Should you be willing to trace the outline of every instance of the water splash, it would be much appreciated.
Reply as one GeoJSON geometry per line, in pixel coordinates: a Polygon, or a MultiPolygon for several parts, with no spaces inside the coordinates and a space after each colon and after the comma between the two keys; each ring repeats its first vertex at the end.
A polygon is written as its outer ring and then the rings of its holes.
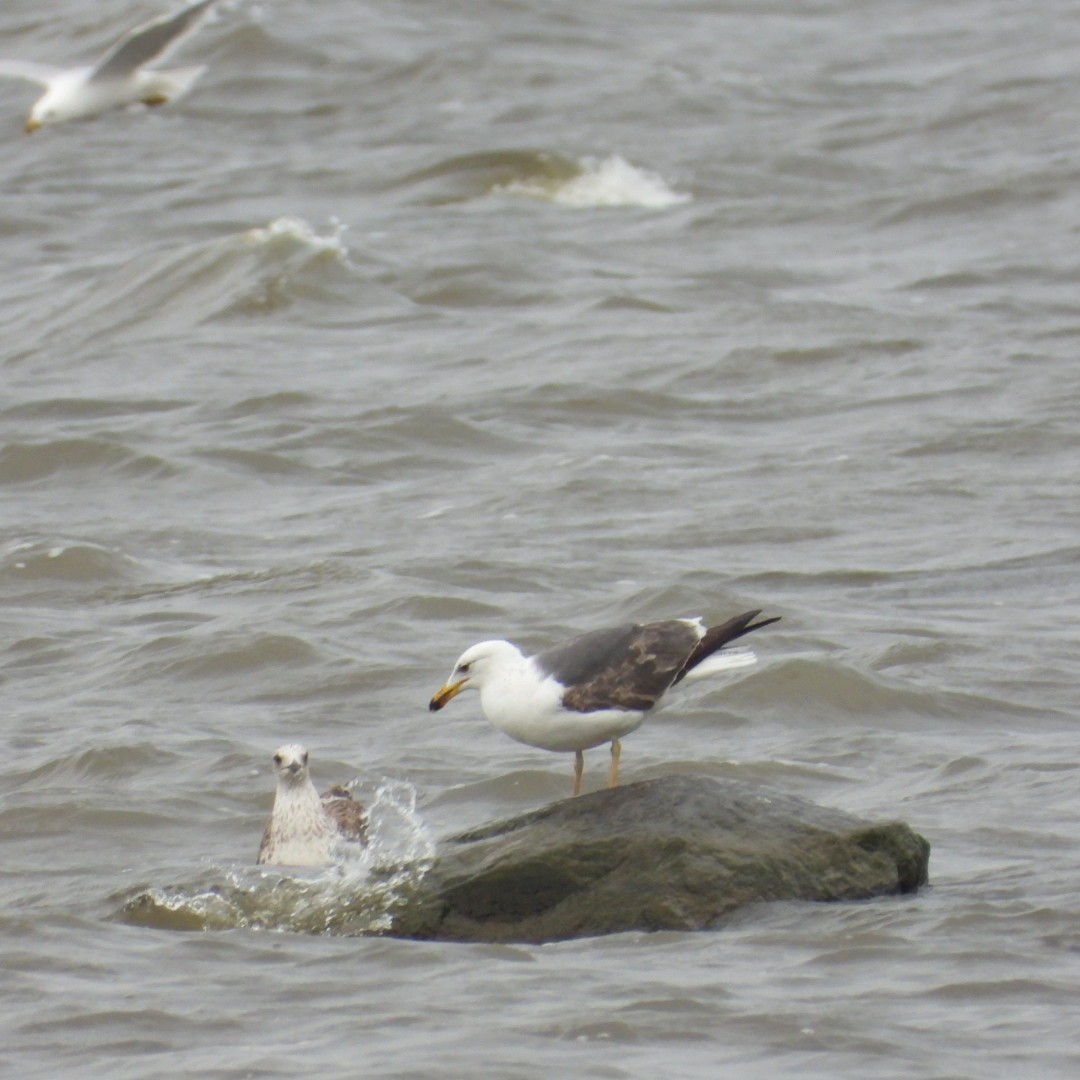
{"type": "Polygon", "coordinates": [[[338,842],[333,865],[321,869],[256,866],[212,870],[204,881],[178,886],[154,887],[125,894],[117,917],[125,922],[161,929],[187,930],[264,929],[315,934],[353,935],[384,932],[390,928],[394,911],[432,865],[435,847],[429,832],[416,810],[416,790],[404,781],[387,781],[378,788],[369,808],[369,846],[338,842]]]}

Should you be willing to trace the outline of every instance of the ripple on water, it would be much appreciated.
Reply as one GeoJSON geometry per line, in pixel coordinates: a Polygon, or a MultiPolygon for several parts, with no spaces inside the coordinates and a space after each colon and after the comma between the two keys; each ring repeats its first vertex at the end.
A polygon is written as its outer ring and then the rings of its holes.
{"type": "Polygon", "coordinates": [[[76,481],[83,476],[112,472],[128,477],[159,479],[176,475],[177,469],[156,455],[139,453],[114,440],[98,437],[86,438],[56,439],[39,443],[9,443],[0,448],[0,484],[26,484],[71,474],[76,481]]]}
{"type": "Polygon", "coordinates": [[[135,416],[170,412],[191,407],[191,402],[185,400],[155,399],[106,399],[94,397],[80,398],[63,397],[32,401],[7,409],[0,415],[8,419],[77,420],[101,419],[122,416],[135,416]]]}
{"type": "Polygon", "coordinates": [[[325,236],[301,218],[285,218],[211,240],[136,255],[121,265],[95,274],[88,285],[81,274],[74,295],[49,317],[45,334],[32,335],[38,346],[53,350],[74,349],[103,342],[114,348],[118,339],[168,336],[215,319],[243,319],[267,315],[297,303],[334,308],[377,307],[393,314],[408,307],[408,302],[353,265],[342,238],[343,228],[335,225],[325,236]]]}
{"type": "Polygon", "coordinates": [[[128,654],[125,665],[136,675],[208,681],[264,671],[282,673],[282,669],[296,669],[312,665],[319,657],[319,651],[308,642],[294,635],[277,634],[226,629],[206,629],[185,635],[163,635],[137,647],[128,654]]]}
{"type": "Polygon", "coordinates": [[[73,788],[105,782],[114,782],[137,776],[151,770],[164,768],[178,759],[178,755],[149,742],[101,747],[93,747],[54,758],[28,771],[15,774],[16,786],[39,790],[73,788]]]}
{"type": "MultiPolygon", "coordinates": [[[[833,723],[845,717],[860,722],[886,716],[893,722],[902,717],[930,724],[937,719],[970,715],[975,700],[973,696],[953,693],[937,688],[915,686],[834,660],[794,657],[771,662],[767,668],[750,673],[731,692],[731,700],[743,708],[755,705],[773,710],[786,708],[796,715],[807,711],[831,717],[833,723]]],[[[1000,704],[986,699],[987,708],[1000,708],[1000,704]]]]}
{"type": "Polygon", "coordinates": [[[7,548],[0,556],[0,580],[10,585],[32,582],[37,586],[50,581],[93,585],[125,581],[134,578],[140,563],[121,550],[83,541],[60,543],[38,540],[17,543],[7,548]]]}

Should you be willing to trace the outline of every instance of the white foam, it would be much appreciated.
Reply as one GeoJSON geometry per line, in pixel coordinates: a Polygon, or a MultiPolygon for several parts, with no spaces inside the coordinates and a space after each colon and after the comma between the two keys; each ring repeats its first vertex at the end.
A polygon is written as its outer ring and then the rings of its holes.
{"type": "Polygon", "coordinates": [[[291,217],[281,217],[264,226],[250,229],[241,235],[248,244],[270,246],[283,242],[297,245],[317,253],[328,252],[345,261],[349,254],[342,238],[348,226],[334,219],[330,220],[331,235],[325,236],[319,234],[311,224],[301,218],[291,217]]]}
{"type": "Polygon", "coordinates": [[[580,172],[575,176],[565,179],[539,177],[513,181],[495,188],[496,192],[545,199],[558,205],[576,208],[631,207],[661,209],[689,202],[692,196],[674,190],[658,174],[636,167],[617,154],[604,158],[586,157],[579,160],[580,172]]]}

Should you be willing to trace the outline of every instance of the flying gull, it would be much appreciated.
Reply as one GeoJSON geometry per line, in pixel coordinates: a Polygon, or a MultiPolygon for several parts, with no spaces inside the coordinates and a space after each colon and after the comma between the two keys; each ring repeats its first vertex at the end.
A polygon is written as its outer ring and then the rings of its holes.
{"type": "Polygon", "coordinates": [[[33,105],[24,128],[30,133],[45,125],[94,116],[112,109],[138,103],[159,106],[186,93],[206,68],[196,67],[168,70],[143,70],[145,65],[168,52],[186,34],[193,30],[216,0],[201,0],[177,11],[154,19],[135,27],[119,40],[93,66],[64,69],[24,61],[0,60],[0,74],[36,82],[46,87],[45,94],[33,105]]]}
{"type": "Polygon", "coordinates": [[[277,789],[271,817],[264,831],[257,859],[257,863],[293,866],[321,866],[330,862],[333,842],[336,838],[366,844],[367,818],[363,805],[352,798],[345,787],[333,786],[320,797],[311,781],[308,766],[308,750],[296,744],[279,747],[273,758],[277,778],[277,789]]]}
{"type": "Polygon", "coordinates": [[[573,795],[580,794],[585,749],[611,742],[610,787],[617,786],[621,738],[637,729],[673,686],[756,663],[755,653],[746,648],[724,648],[734,640],[779,620],[779,616],[752,622],[761,613],[757,609],[734,617],[715,627],[706,627],[701,619],[678,619],[595,630],[528,658],[509,640],[488,640],[470,647],[458,660],[448,681],[431,699],[429,709],[436,712],[464,689],[478,689],[483,713],[493,725],[520,742],[552,751],[575,752],[573,795]]]}

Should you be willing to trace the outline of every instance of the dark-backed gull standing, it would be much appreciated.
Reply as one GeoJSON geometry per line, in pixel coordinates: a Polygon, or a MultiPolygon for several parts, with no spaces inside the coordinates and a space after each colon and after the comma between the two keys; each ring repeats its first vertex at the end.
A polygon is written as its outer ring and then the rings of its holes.
{"type": "Polygon", "coordinates": [[[308,766],[308,752],[303,746],[292,744],[279,747],[273,758],[277,781],[277,788],[271,817],[264,831],[257,859],[257,863],[293,866],[318,866],[330,863],[334,838],[366,844],[367,818],[364,807],[342,786],[332,787],[320,797],[311,781],[308,766]]]}
{"type": "Polygon", "coordinates": [[[144,67],[173,48],[184,35],[192,31],[216,0],[201,0],[174,12],[155,18],[136,27],[123,36],[92,66],[64,69],[19,60],[0,60],[0,74],[32,81],[45,86],[45,92],[33,106],[24,129],[29,133],[45,125],[94,116],[113,109],[139,103],[154,105],[166,103],[186,93],[206,68],[198,67],[169,70],[149,70],[144,67]]]}
{"type": "Polygon", "coordinates": [[[756,663],[755,653],[746,648],[724,648],[734,640],[779,620],[779,616],[752,622],[760,613],[759,609],[739,615],[708,629],[700,619],[678,619],[600,629],[527,658],[508,640],[488,640],[470,647],[458,660],[448,681],[431,699],[429,709],[439,710],[464,689],[478,689],[484,714],[493,725],[522,743],[552,751],[575,752],[573,795],[580,794],[585,749],[611,742],[610,787],[617,784],[621,738],[636,729],[673,686],[756,663]]]}

